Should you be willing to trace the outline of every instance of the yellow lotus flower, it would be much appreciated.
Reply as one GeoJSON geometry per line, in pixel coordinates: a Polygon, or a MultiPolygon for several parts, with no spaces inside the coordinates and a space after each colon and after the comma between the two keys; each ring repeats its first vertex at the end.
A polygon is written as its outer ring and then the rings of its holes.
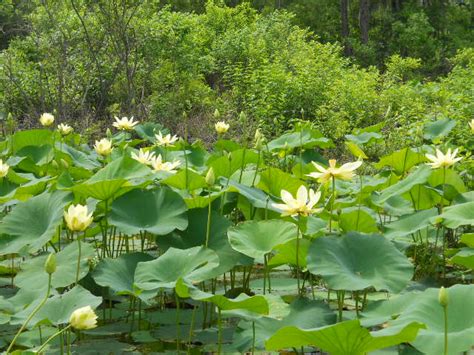
{"type": "Polygon", "coordinates": [[[44,126],[49,126],[53,124],[55,119],[53,115],[49,113],[43,113],[40,117],[40,123],[44,126]]]}
{"type": "Polygon", "coordinates": [[[57,127],[61,135],[65,136],[69,134],[73,131],[73,127],[70,126],[66,124],[59,124],[57,127]]]}
{"type": "Polygon", "coordinates": [[[456,158],[456,156],[458,151],[457,147],[452,153],[450,148],[449,148],[446,153],[447,154],[443,154],[439,149],[436,149],[436,156],[435,156],[431,154],[426,154],[425,157],[431,161],[431,163],[426,163],[429,165],[434,169],[442,167],[445,168],[449,167],[453,165],[462,159],[462,157],[456,158]]]}
{"type": "Polygon", "coordinates": [[[131,157],[141,163],[147,165],[151,165],[154,157],[155,152],[146,151],[141,148],[139,151],[138,155],[134,152],[132,152],[131,157]]]}
{"type": "Polygon", "coordinates": [[[282,216],[291,216],[302,215],[307,216],[312,213],[316,212],[317,210],[313,208],[319,200],[321,196],[321,192],[316,192],[309,188],[309,192],[304,185],[301,185],[297,191],[296,198],[293,198],[290,192],[285,190],[281,190],[281,198],[285,204],[271,204],[276,208],[282,211],[282,216]]]}
{"type": "Polygon", "coordinates": [[[72,327],[79,330],[83,330],[92,329],[97,327],[97,316],[94,311],[90,306],[86,306],[75,310],[71,315],[69,321],[72,327]]]}
{"type": "Polygon", "coordinates": [[[66,222],[68,228],[72,231],[83,231],[91,224],[93,220],[92,213],[88,213],[88,207],[80,204],[76,205],[70,205],[67,211],[64,211],[64,218],[66,222]]]}
{"type": "Polygon", "coordinates": [[[134,120],[133,115],[130,119],[126,117],[122,117],[120,120],[118,117],[114,117],[114,118],[116,122],[113,123],[113,126],[120,130],[131,130],[140,122],[134,120]]]}
{"type": "Polygon", "coordinates": [[[222,134],[226,133],[229,129],[230,125],[223,121],[218,121],[220,122],[215,123],[215,129],[218,134],[222,134]]]}
{"type": "Polygon", "coordinates": [[[4,163],[2,159],[0,159],[0,178],[1,178],[5,177],[8,173],[9,169],[10,168],[8,164],[4,163]]]}
{"type": "Polygon", "coordinates": [[[319,182],[324,183],[332,179],[333,178],[343,180],[351,180],[355,175],[354,171],[362,165],[362,161],[352,162],[344,164],[341,167],[337,168],[335,159],[331,159],[329,162],[329,166],[327,169],[316,163],[312,161],[312,163],[319,172],[314,172],[306,175],[313,178],[318,179],[319,182]]]}
{"type": "Polygon", "coordinates": [[[179,138],[175,135],[171,136],[171,134],[167,134],[166,136],[163,136],[161,131],[157,134],[155,134],[156,142],[157,140],[156,144],[159,146],[173,146],[173,143],[177,141],[178,139],[179,138]]]}
{"type": "Polygon", "coordinates": [[[105,138],[104,138],[99,141],[95,141],[95,142],[94,148],[98,155],[106,156],[109,155],[112,151],[113,150],[111,141],[105,138]]]}
{"type": "Polygon", "coordinates": [[[472,132],[474,135],[474,119],[473,119],[468,123],[471,130],[471,134],[472,132]]]}
{"type": "Polygon", "coordinates": [[[156,171],[165,171],[171,173],[175,173],[178,171],[174,169],[179,166],[181,164],[180,161],[168,162],[163,162],[161,154],[156,157],[152,158],[151,162],[152,168],[156,171]]]}

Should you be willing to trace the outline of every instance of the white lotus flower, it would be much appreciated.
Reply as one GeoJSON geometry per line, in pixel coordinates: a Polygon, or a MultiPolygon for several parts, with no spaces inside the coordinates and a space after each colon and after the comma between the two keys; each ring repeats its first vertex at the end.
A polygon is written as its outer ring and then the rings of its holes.
{"type": "Polygon", "coordinates": [[[69,134],[73,131],[73,127],[70,126],[66,124],[62,124],[62,123],[57,126],[58,130],[59,131],[61,135],[65,136],[69,134]]]}
{"type": "Polygon", "coordinates": [[[112,151],[113,150],[111,141],[105,138],[104,138],[99,141],[95,141],[95,142],[94,148],[98,155],[106,156],[109,155],[112,151]]]}
{"type": "Polygon", "coordinates": [[[312,163],[318,171],[308,174],[307,176],[317,179],[319,182],[324,183],[332,179],[333,178],[343,180],[351,180],[355,175],[354,171],[362,165],[362,161],[359,161],[347,163],[338,168],[336,166],[336,160],[332,158],[329,162],[329,167],[325,168],[318,164],[312,161],[312,163]]]}
{"type": "Polygon", "coordinates": [[[76,205],[70,205],[67,211],[64,211],[64,218],[66,222],[68,228],[72,231],[83,231],[93,222],[92,212],[89,213],[87,206],[79,204],[76,205]]]}
{"type": "Polygon", "coordinates": [[[115,121],[113,124],[113,126],[120,130],[131,130],[140,122],[134,120],[133,115],[130,119],[126,117],[122,117],[120,120],[118,117],[114,117],[115,121]]]}
{"type": "Polygon", "coordinates": [[[49,113],[44,113],[40,116],[40,120],[39,118],[41,124],[46,127],[47,126],[49,126],[53,124],[55,119],[53,115],[49,113]]]}
{"type": "Polygon", "coordinates": [[[152,168],[156,171],[165,171],[171,173],[175,173],[177,172],[176,168],[182,163],[180,161],[168,162],[163,162],[161,154],[156,157],[152,158],[151,162],[152,168]]]}
{"type": "Polygon", "coordinates": [[[1,178],[5,177],[8,173],[10,167],[9,166],[6,162],[5,164],[1,158],[0,160],[0,178],[1,178]]]}
{"type": "Polygon", "coordinates": [[[157,134],[155,134],[156,142],[157,140],[156,144],[159,146],[173,146],[173,143],[177,141],[178,139],[179,138],[175,135],[171,136],[171,134],[167,134],[166,136],[163,136],[161,131],[157,134]]]}
{"type": "Polygon", "coordinates": [[[281,190],[281,198],[285,204],[271,204],[276,208],[282,211],[282,216],[291,216],[302,215],[307,216],[312,213],[316,212],[317,210],[313,208],[319,200],[321,196],[321,192],[316,192],[309,188],[309,192],[304,185],[301,185],[297,191],[296,198],[293,198],[290,192],[285,190],[281,190]]]}
{"type": "Polygon", "coordinates": [[[147,165],[151,165],[154,157],[155,152],[146,151],[141,148],[139,151],[138,155],[134,152],[132,152],[131,157],[141,163],[147,165]]]}
{"type": "Polygon", "coordinates": [[[86,306],[75,310],[71,315],[69,321],[72,327],[79,330],[83,330],[92,329],[97,327],[97,316],[91,306],[86,306]]]}
{"type": "Polygon", "coordinates": [[[451,152],[451,148],[449,148],[446,153],[447,154],[443,154],[439,149],[436,149],[436,155],[428,154],[425,155],[427,159],[428,159],[432,162],[430,163],[426,163],[429,165],[434,169],[442,167],[445,168],[449,167],[453,165],[462,159],[462,157],[460,157],[456,158],[456,156],[458,151],[457,147],[453,152],[451,152]]]}
{"type": "Polygon", "coordinates": [[[215,124],[215,129],[218,134],[222,134],[226,133],[229,129],[230,125],[228,124],[224,121],[220,121],[216,123],[215,124]]]}

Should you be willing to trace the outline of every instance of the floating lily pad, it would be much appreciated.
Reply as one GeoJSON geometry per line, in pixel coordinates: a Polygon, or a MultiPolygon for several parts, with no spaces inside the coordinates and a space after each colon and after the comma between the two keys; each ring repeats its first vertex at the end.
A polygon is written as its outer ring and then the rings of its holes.
{"type": "Polygon", "coordinates": [[[404,289],[413,275],[413,267],[406,257],[400,252],[396,248],[392,243],[382,236],[378,235],[366,235],[355,233],[350,233],[342,237],[322,237],[315,240],[310,247],[308,255],[308,268],[313,274],[321,275],[331,289],[340,290],[362,290],[369,287],[373,287],[377,290],[385,290],[396,293],[404,289]]]}

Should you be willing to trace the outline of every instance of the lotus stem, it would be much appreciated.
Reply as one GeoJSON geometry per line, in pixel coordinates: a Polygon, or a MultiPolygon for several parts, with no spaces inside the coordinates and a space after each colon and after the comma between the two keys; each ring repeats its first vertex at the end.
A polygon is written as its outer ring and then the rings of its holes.
{"type": "Polygon", "coordinates": [[[336,292],[337,296],[338,308],[338,322],[342,322],[342,313],[344,304],[345,292],[344,290],[337,290],[336,292]]]}
{"type": "Polygon", "coordinates": [[[65,331],[70,329],[71,325],[70,324],[61,330],[57,332],[48,338],[41,346],[37,351],[38,354],[42,354],[41,353],[44,349],[48,343],[56,337],[60,335],[65,332],[65,331]]]}
{"type": "Polygon", "coordinates": [[[448,318],[447,309],[447,305],[445,306],[443,306],[444,318],[444,355],[448,355],[448,318]]]}
{"type": "Polygon", "coordinates": [[[177,325],[176,334],[177,337],[176,342],[176,346],[177,352],[179,355],[180,349],[180,340],[181,336],[180,321],[180,306],[179,297],[175,291],[176,309],[176,327],[177,325]]]}
{"type": "Polygon", "coordinates": [[[299,218],[298,220],[297,226],[296,243],[296,271],[297,281],[298,295],[301,295],[300,281],[299,264],[299,237],[300,231],[299,218]]]}
{"type": "Polygon", "coordinates": [[[261,154],[261,150],[259,149],[257,153],[258,155],[257,160],[255,173],[252,182],[251,187],[254,187],[259,168],[260,164],[261,154]]]}
{"type": "Polygon", "coordinates": [[[252,355],[254,354],[255,350],[255,342],[256,338],[255,325],[255,321],[252,321],[252,352],[251,350],[252,355]]]}
{"type": "MultiPolygon", "coordinates": [[[[77,286],[79,279],[80,270],[81,254],[81,242],[79,236],[79,234],[77,238],[78,248],[78,254],[76,270],[76,276],[75,283],[77,286]]],[[[85,235],[85,232],[84,233],[85,235]]]]}
{"type": "Polygon", "coordinates": [[[34,316],[43,306],[45,304],[49,297],[51,289],[52,274],[48,274],[48,282],[47,291],[45,296],[41,302],[37,305],[25,321],[18,331],[7,349],[6,354],[9,354],[19,336],[23,331],[34,316]]]}
{"type": "Polygon", "coordinates": [[[330,205],[329,227],[329,231],[331,234],[332,230],[332,225],[333,211],[335,199],[335,178],[333,175],[331,179],[332,181],[332,193],[330,205]]]}
{"type": "MultiPolygon", "coordinates": [[[[246,152],[247,148],[245,147],[243,148],[242,159],[241,168],[238,182],[241,183],[244,169],[245,164],[246,152]]],[[[230,175],[229,178],[230,180],[230,175]]]]}
{"type": "Polygon", "coordinates": [[[221,354],[222,342],[222,323],[221,314],[221,310],[218,306],[218,354],[221,354]]]}
{"type": "Polygon", "coordinates": [[[208,248],[209,241],[210,235],[211,220],[212,206],[211,193],[209,190],[208,201],[209,199],[208,210],[207,223],[206,230],[206,234],[205,247],[208,248]]]}
{"type": "Polygon", "coordinates": [[[193,308],[193,310],[191,320],[189,335],[188,340],[188,349],[187,353],[190,354],[191,345],[194,332],[195,316],[197,308],[196,304],[193,308]]]}

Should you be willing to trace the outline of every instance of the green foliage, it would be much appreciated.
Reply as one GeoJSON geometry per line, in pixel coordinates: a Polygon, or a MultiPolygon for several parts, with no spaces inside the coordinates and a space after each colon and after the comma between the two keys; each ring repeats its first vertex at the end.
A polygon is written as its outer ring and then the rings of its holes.
{"type": "MultiPolygon", "coordinates": [[[[152,2],[129,2],[119,11],[117,2],[99,1],[91,3],[75,0],[71,2],[46,2],[21,9],[28,19],[31,32],[11,39],[0,57],[0,112],[10,112],[23,125],[31,125],[43,111],[53,111],[61,121],[82,117],[74,123],[80,129],[87,129],[93,134],[103,121],[115,115],[133,115],[198,135],[213,121],[212,113],[217,107],[225,119],[234,123],[243,140],[253,128],[260,125],[267,134],[276,135],[291,127],[294,119],[301,116],[316,123],[318,128],[329,138],[340,139],[357,127],[385,121],[390,132],[389,144],[403,146],[409,138],[403,135],[409,126],[416,133],[416,124],[424,119],[447,118],[461,121],[452,137],[465,141],[461,128],[472,116],[472,49],[460,50],[452,62],[454,66],[448,76],[423,84],[419,82],[422,73],[439,65],[442,57],[452,56],[456,49],[468,46],[469,41],[462,40],[461,24],[466,10],[460,6],[449,6],[445,9],[419,8],[410,1],[398,10],[374,6],[369,44],[357,44],[358,31],[350,32],[356,58],[359,50],[372,56],[381,68],[385,59],[386,70],[383,74],[373,67],[360,68],[341,55],[341,47],[333,41],[339,40],[338,6],[311,1],[282,2],[281,6],[293,12],[272,11],[272,6],[252,3],[261,13],[247,3],[228,8],[215,2],[173,2],[169,8],[152,2]],[[455,44],[438,34],[442,26],[459,31],[452,35],[460,40],[455,44]],[[450,17],[444,24],[432,23],[437,11],[447,11],[450,17]],[[308,30],[295,26],[295,22],[310,26],[320,38],[308,30]],[[243,110],[249,118],[245,123],[237,119],[243,110]],[[392,40],[385,44],[388,31],[392,40]],[[379,42],[384,43],[385,49],[377,47],[379,42]]],[[[358,3],[350,7],[351,21],[355,20],[358,3]]],[[[4,12],[8,17],[12,9],[6,5],[4,12]]]]}

